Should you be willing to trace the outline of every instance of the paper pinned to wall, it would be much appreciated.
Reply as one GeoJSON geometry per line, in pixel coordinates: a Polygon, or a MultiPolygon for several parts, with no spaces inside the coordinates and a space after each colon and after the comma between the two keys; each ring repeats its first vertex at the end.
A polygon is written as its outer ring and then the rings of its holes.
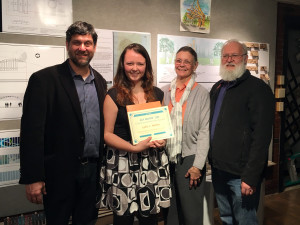
{"type": "MultiPolygon", "coordinates": [[[[197,76],[196,81],[209,90],[210,90],[214,83],[221,79],[219,75],[219,69],[221,61],[221,50],[226,40],[220,39],[214,39],[179,36],[167,35],[159,34],[157,40],[157,86],[161,87],[171,82],[176,76],[174,65],[174,61],[176,56],[176,52],[183,46],[190,46],[196,51],[198,58],[198,66],[195,72],[197,76]]],[[[269,72],[269,44],[253,42],[243,42],[247,47],[248,61],[246,67],[252,75],[264,80],[264,79],[269,72]]]]}
{"type": "Polygon", "coordinates": [[[0,55],[0,120],[19,119],[22,113],[22,106],[24,93],[27,86],[28,80],[31,74],[43,68],[64,62],[66,58],[65,46],[55,46],[33,45],[12,44],[0,43],[1,50],[0,55]]]}
{"type": "Polygon", "coordinates": [[[19,148],[20,142],[20,131],[18,130],[3,130],[1,131],[0,132],[0,187],[18,184],[18,183],[20,176],[20,170],[19,172],[20,164],[19,148]]]}
{"type": "Polygon", "coordinates": [[[2,1],[2,31],[12,33],[32,34],[39,35],[65,36],[65,32],[73,20],[72,5],[72,0],[25,0],[21,1],[11,0],[2,1]]]}

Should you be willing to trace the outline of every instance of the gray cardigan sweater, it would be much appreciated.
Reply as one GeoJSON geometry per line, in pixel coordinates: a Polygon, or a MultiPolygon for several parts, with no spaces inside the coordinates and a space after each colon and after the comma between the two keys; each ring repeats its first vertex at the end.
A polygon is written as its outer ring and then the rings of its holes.
{"type": "MultiPolygon", "coordinates": [[[[187,100],[187,104],[184,117],[183,127],[182,150],[182,157],[190,156],[191,155],[195,155],[193,166],[194,166],[202,170],[205,165],[206,160],[209,148],[209,128],[210,106],[210,99],[208,91],[205,88],[198,84],[190,93],[187,100]]],[[[165,85],[162,89],[164,92],[164,102],[167,107],[171,100],[171,96],[170,85],[165,85]]]]}

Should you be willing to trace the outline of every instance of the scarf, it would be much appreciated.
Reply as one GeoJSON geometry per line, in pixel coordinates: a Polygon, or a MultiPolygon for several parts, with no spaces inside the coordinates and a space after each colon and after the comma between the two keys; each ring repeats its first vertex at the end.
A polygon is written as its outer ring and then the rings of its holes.
{"type": "Polygon", "coordinates": [[[174,78],[171,83],[171,102],[173,106],[173,107],[170,114],[171,122],[173,127],[174,133],[174,137],[168,140],[167,143],[167,149],[169,157],[169,161],[172,162],[177,163],[177,155],[181,155],[182,143],[182,106],[187,99],[195,82],[195,77],[196,79],[195,73],[193,73],[190,80],[187,85],[183,94],[179,102],[176,102],[175,98],[176,86],[176,82],[177,78],[174,78]]]}

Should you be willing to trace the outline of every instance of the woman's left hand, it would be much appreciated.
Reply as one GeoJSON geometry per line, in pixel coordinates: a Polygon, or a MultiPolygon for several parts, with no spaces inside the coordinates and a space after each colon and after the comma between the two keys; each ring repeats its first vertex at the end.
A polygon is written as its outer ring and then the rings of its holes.
{"type": "Polygon", "coordinates": [[[200,169],[199,169],[196,167],[192,166],[188,171],[185,176],[187,178],[189,177],[190,180],[189,185],[190,189],[194,186],[196,188],[200,182],[201,173],[200,169]]]}
{"type": "Polygon", "coordinates": [[[160,140],[157,140],[151,141],[151,143],[150,147],[157,148],[161,148],[165,146],[166,144],[166,140],[164,139],[160,140]]]}

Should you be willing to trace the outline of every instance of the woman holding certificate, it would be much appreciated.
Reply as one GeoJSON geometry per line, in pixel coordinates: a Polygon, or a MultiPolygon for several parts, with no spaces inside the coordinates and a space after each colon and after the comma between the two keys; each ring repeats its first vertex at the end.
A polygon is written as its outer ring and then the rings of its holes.
{"type": "Polygon", "coordinates": [[[104,119],[105,123],[104,134],[104,139],[106,143],[106,158],[101,171],[100,183],[102,187],[103,192],[100,205],[107,207],[113,211],[114,225],[123,224],[133,224],[135,215],[139,220],[140,224],[147,225],[156,225],[158,222],[157,215],[160,211],[161,206],[164,208],[169,207],[171,194],[169,177],[168,158],[164,147],[166,143],[165,140],[161,140],[151,141],[150,137],[140,142],[136,145],[132,145],[131,135],[126,108],[126,105],[138,104],[156,101],[163,102],[163,92],[158,88],[153,86],[153,72],[150,58],[146,50],[142,45],[133,43],[126,47],[122,53],[119,60],[117,72],[114,81],[114,86],[109,90],[104,102],[104,119]]]}
{"type": "Polygon", "coordinates": [[[177,75],[172,81],[171,84],[163,88],[165,94],[164,101],[169,109],[174,132],[174,138],[168,140],[167,145],[167,149],[170,162],[170,169],[172,188],[172,193],[171,206],[166,216],[168,225],[184,224],[185,225],[198,225],[202,224],[203,218],[203,204],[205,177],[205,164],[209,147],[209,115],[210,103],[209,94],[206,89],[196,82],[196,76],[195,72],[198,65],[197,58],[197,54],[191,47],[185,46],[177,51],[175,61],[175,71],[177,75]]]}

